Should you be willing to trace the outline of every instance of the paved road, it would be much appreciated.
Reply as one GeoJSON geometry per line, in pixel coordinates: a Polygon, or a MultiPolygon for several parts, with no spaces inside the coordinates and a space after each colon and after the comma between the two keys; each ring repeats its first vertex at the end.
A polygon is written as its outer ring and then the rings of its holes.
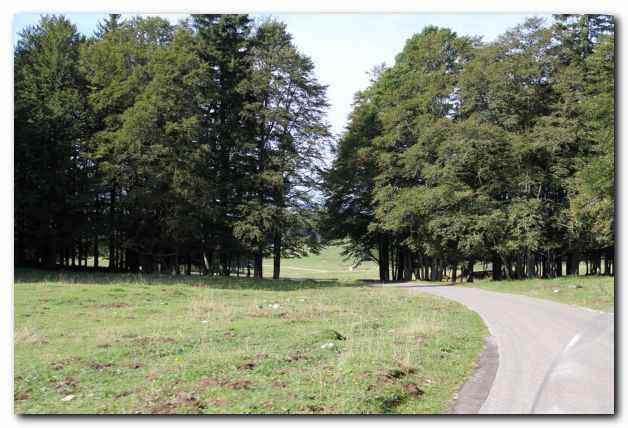
{"type": "Polygon", "coordinates": [[[479,379],[471,379],[461,391],[458,408],[461,413],[507,414],[550,413],[607,414],[614,413],[614,315],[529,297],[456,286],[408,286],[410,290],[433,294],[458,301],[482,316],[492,336],[491,340],[496,346],[498,358],[492,358],[494,362],[491,374],[491,354],[480,360],[479,379]],[[479,408],[472,410],[462,401],[478,401],[478,397],[485,399],[479,408]],[[494,379],[490,386],[490,379],[493,375],[494,379]]]}

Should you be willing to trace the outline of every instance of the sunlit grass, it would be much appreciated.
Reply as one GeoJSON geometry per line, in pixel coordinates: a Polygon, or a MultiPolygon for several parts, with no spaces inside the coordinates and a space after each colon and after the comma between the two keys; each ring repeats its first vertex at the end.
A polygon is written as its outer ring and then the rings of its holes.
{"type": "Polygon", "coordinates": [[[513,293],[551,300],[563,303],[604,311],[613,311],[614,301],[614,277],[604,276],[569,276],[550,279],[530,279],[503,281],[477,280],[470,284],[466,283],[462,286],[470,286],[495,291],[513,293]]]}
{"type": "Polygon", "coordinates": [[[455,392],[473,368],[487,330],[478,316],[457,303],[405,290],[300,281],[144,276],[117,274],[79,274],[17,269],[15,273],[15,412],[20,413],[440,413],[447,411],[455,392]],[[326,342],[334,345],[327,349],[320,349],[326,342]]]}

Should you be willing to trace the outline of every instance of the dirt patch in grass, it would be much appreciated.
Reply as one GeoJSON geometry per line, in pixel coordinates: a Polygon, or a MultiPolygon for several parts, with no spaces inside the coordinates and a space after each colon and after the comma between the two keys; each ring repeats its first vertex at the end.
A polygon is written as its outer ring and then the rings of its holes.
{"type": "Polygon", "coordinates": [[[424,394],[424,391],[419,388],[418,387],[415,383],[409,382],[403,384],[403,390],[409,395],[413,396],[418,397],[424,394]]]}
{"type": "Polygon", "coordinates": [[[133,345],[144,347],[155,344],[169,344],[173,345],[178,343],[175,339],[168,337],[156,337],[152,338],[148,337],[140,337],[133,340],[133,345]]]}
{"type": "Polygon", "coordinates": [[[297,353],[297,354],[290,356],[287,357],[283,360],[291,364],[303,364],[308,362],[308,358],[307,357],[297,353]]]}
{"type": "Polygon", "coordinates": [[[113,364],[111,363],[97,363],[99,362],[91,364],[91,367],[96,370],[101,371],[106,368],[113,366],[113,364]]]}
{"type": "Polygon", "coordinates": [[[208,399],[203,401],[205,403],[213,407],[223,408],[229,406],[229,401],[225,399],[208,399]]]}
{"type": "Polygon", "coordinates": [[[255,368],[256,364],[254,363],[245,363],[247,364],[243,364],[236,366],[237,370],[241,371],[246,370],[251,370],[255,368]]]}
{"type": "MultiPolygon", "coordinates": [[[[284,312],[279,313],[275,312],[264,312],[260,311],[258,312],[250,312],[245,314],[246,317],[255,318],[274,318],[291,319],[291,317],[288,313],[284,312]]],[[[232,318],[232,321],[238,319],[236,318],[232,318]]]]}
{"type": "Polygon", "coordinates": [[[329,319],[334,317],[341,313],[346,311],[326,309],[320,308],[314,308],[308,309],[291,314],[290,318],[302,320],[303,319],[329,319]]]}
{"type": "Polygon", "coordinates": [[[119,398],[124,397],[135,394],[140,393],[144,391],[144,388],[140,387],[138,387],[136,388],[130,389],[115,395],[115,398],[119,398]]]}
{"type": "Polygon", "coordinates": [[[246,380],[237,380],[223,379],[205,378],[201,379],[201,383],[206,386],[211,386],[215,385],[222,386],[226,387],[230,389],[250,389],[253,382],[246,380]]]}
{"type": "Polygon", "coordinates": [[[22,401],[27,400],[30,398],[28,394],[22,392],[14,395],[14,400],[18,401],[22,401]]]}
{"type": "Polygon", "coordinates": [[[158,405],[151,408],[150,413],[155,414],[178,414],[178,410],[177,406],[171,403],[166,403],[164,404],[158,405]]]}
{"type": "Polygon", "coordinates": [[[134,369],[138,369],[146,366],[145,365],[145,364],[137,362],[127,365],[129,366],[127,367],[134,369]]]}
{"type": "Polygon", "coordinates": [[[287,385],[284,381],[278,380],[272,383],[272,385],[273,387],[278,388],[285,388],[287,385]]]}
{"type": "Polygon", "coordinates": [[[73,364],[79,363],[82,361],[81,358],[77,357],[72,357],[74,358],[66,359],[54,362],[51,364],[51,368],[56,371],[61,370],[67,366],[73,364]]]}
{"type": "Polygon", "coordinates": [[[126,303],[122,302],[115,302],[111,303],[91,304],[85,306],[95,307],[102,308],[125,308],[130,307],[130,305],[126,303]]]}

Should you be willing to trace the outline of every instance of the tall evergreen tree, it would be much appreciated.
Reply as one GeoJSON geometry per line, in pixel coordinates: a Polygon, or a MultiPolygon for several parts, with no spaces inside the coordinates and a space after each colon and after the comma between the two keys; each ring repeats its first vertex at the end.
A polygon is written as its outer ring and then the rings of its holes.
{"type": "MultiPolygon", "coordinates": [[[[314,64],[309,58],[299,53],[293,44],[284,24],[270,21],[259,26],[254,37],[251,58],[252,69],[249,79],[242,82],[241,89],[249,98],[246,108],[247,117],[255,129],[256,164],[252,178],[256,188],[244,207],[245,218],[237,224],[239,236],[262,248],[266,239],[272,242],[274,263],[273,278],[280,278],[280,258],[304,255],[308,249],[316,251],[318,245],[314,233],[314,210],[310,195],[318,176],[315,166],[321,157],[324,141],[329,136],[327,124],[323,120],[327,104],[325,93],[326,88],[318,83],[314,74],[314,64]]],[[[261,267],[256,267],[256,272],[261,272],[261,267]]]]}
{"type": "Polygon", "coordinates": [[[40,263],[52,267],[69,251],[74,252],[86,229],[86,204],[90,188],[83,186],[92,165],[84,157],[85,144],[91,128],[90,112],[86,104],[86,88],[85,81],[78,68],[80,47],[84,42],[73,24],[62,16],[43,16],[37,26],[28,28],[21,33],[14,54],[15,95],[14,100],[15,156],[15,221],[16,261],[40,263]]]}

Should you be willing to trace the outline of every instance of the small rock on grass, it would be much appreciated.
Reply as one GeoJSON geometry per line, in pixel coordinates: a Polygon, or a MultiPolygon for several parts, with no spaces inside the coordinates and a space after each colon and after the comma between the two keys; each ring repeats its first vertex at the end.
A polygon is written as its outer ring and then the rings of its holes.
{"type": "Polygon", "coordinates": [[[271,307],[273,309],[280,309],[281,307],[281,305],[277,304],[271,304],[267,306],[271,307]]]}
{"type": "Polygon", "coordinates": [[[321,349],[328,349],[333,347],[335,345],[332,343],[326,343],[321,346],[321,349]]]}
{"type": "Polygon", "coordinates": [[[68,395],[64,397],[61,400],[61,401],[66,402],[73,400],[76,396],[74,395],[68,395]]]}

